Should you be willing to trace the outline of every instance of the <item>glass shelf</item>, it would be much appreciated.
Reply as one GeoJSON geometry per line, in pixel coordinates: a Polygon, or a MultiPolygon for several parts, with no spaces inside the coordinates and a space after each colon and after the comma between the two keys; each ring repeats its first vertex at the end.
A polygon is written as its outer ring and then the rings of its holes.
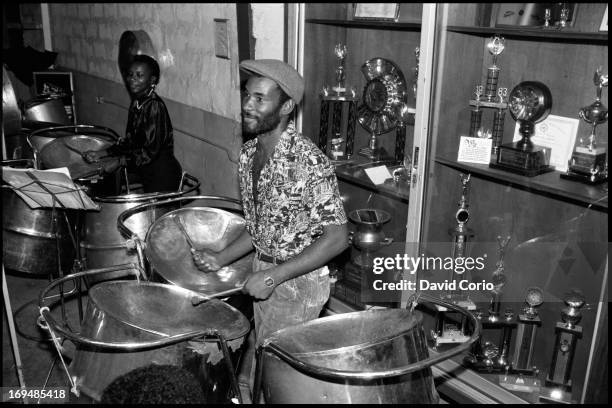
{"type": "Polygon", "coordinates": [[[457,26],[448,26],[446,30],[454,32],[482,36],[487,36],[495,34],[503,35],[509,38],[526,39],[534,39],[544,41],[549,41],[571,43],[595,43],[603,45],[607,44],[608,40],[608,33],[581,32],[568,30],[561,30],[553,28],[545,28],[505,27],[479,27],[457,26]]]}
{"type": "MultiPolygon", "coordinates": [[[[367,167],[373,167],[367,163],[351,162],[349,163],[336,166],[336,174],[339,179],[359,186],[372,191],[407,203],[409,198],[410,188],[407,182],[403,181],[396,183],[391,180],[387,180],[384,184],[375,185],[368,177],[364,170],[367,167]]],[[[386,165],[391,172],[400,165],[386,165]]]]}
{"type": "Polygon", "coordinates": [[[533,177],[527,177],[501,170],[491,168],[486,164],[461,163],[456,161],[438,157],[435,162],[457,170],[469,172],[477,176],[500,183],[509,183],[520,188],[527,189],[532,192],[553,196],[563,200],[589,206],[595,209],[601,210],[607,213],[608,207],[608,196],[607,183],[603,183],[599,185],[593,186],[560,178],[560,172],[556,171],[543,174],[533,177]]]}
{"type": "Polygon", "coordinates": [[[383,21],[371,21],[351,20],[329,19],[306,19],[307,24],[308,23],[337,26],[351,28],[361,28],[380,29],[389,30],[412,31],[420,31],[421,27],[421,23],[406,23],[383,21]]]}

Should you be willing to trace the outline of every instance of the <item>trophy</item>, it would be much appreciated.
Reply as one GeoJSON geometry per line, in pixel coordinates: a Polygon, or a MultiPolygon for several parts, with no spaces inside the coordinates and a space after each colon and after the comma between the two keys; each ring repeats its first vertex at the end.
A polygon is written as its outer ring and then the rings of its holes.
{"type": "Polygon", "coordinates": [[[505,113],[508,106],[506,99],[508,90],[507,88],[498,88],[500,69],[496,64],[498,55],[502,53],[505,48],[505,42],[504,38],[496,35],[487,41],[487,49],[493,56],[493,65],[487,69],[486,88],[481,85],[477,85],[474,93],[476,99],[470,100],[469,105],[474,107],[471,111],[469,137],[492,138],[492,156],[497,157],[498,149],[503,137],[503,132],[505,113]],[[483,113],[483,108],[495,109],[493,117],[493,124],[492,128],[485,128],[481,126],[483,113]]]}
{"type": "Polygon", "coordinates": [[[546,28],[552,27],[551,26],[550,22],[551,20],[551,8],[546,8],[545,10],[544,21],[545,19],[544,26],[546,28]]]}
{"type": "Polygon", "coordinates": [[[347,53],[347,49],[345,45],[341,44],[337,44],[334,49],[334,53],[339,60],[339,65],[335,71],[336,75],[336,86],[332,88],[338,95],[342,94],[346,91],[345,84],[345,73],[344,66],[345,58],[347,53]]]}
{"type": "Polygon", "coordinates": [[[568,24],[569,16],[570,11],[568,3],[561,3],[561,8],[559,12],[559,19],[558,24],[557,22],[559,28],[566,28],[568,24]]]}
{"type": "Polygon", "coordinates": [[[481,339],[475,343],[470,354],[468,354],[464,360],[466,364],[479,371],[497,371],[506,370],[509,366],[508,358],[512,331],[516,326],[514,319],[514,312],[510,309],[506,309],[503,316],[500,316],[501,298],[506,281],[504,262],[504,255],[511,236],[497,236],[499,257],[494,273],[493,271],[491,282],[495,285],[491,293],[491,298],[488,312],[488,316],[484,319],[481,312],[476,312],[475,315],[482,323],[483,329],[497,329],[500,334],[499,340],[497,344],[481,339]]]}
{"type": "Polygon", "coordinates": [[[487,75],[485,93],[486,98],[488,102],[492,102],[495,98],[497,94],[497,86],[500,72],[500,68],[496,65],[497,57],[505,50],[505,38],[495,35],[494,37],[490,38],[487,44],[487,48],[489,52],[493,57],[493,65],[487,69],[487,75]]]}
{"type": "MultiPolygon", "coordinates": [[[[346,144],[345,151],[342,156],[338,155],[335,159],[337,164],[342,161],[346,161],[350,159],[353,153],[353,147],[356,124],[356,119],[357,99],[354,87],[347,89],[346,84],[345,61],[347,53],[347,47],[342,44],[336,44],[334,48],[334,53],[339,60],[338,65],[335,71],[335,85],[331,88],[327,85],[324,86],[320,95],[321,99],[321,106],[318,147],[324,152],[326,152],[330,125],[329,120],[331,107],[332,111],[331,116],[331,133],[334,139],[341,138],[342,123],[345,118],[347,123],[346,130],[346,144]],[[343,116],[343,106],[348,104],[348,113],[343,116]]],[[[334,143],[332,140],[332,148],[334,148],[334,143]]]]}
{"type": "MultiPolygon", "coordinates": [[[[462,258],[466,256],[468,239],[474,236],[473,231],[465,226],[469,219],[469,206],[467,196],[471,174],[460,174],[462,188],[462,193],[455,216],[457,223],[455,228],[448,230],[453,239],[452,254],[452,259],[462,258]]],[[[467,334],[466,320],[463,316],[461,321],[457,323],[456,319],[450,319],[450,314],[455,314],[458,312],[451,312],[446,308],[435,304],[437,310],[435,328],[431,334],[434,341],[434,347],[444,344],[463,342],[470,338],[467,334]]],[[[453,290],[449,289],[441,296],[445,301],[456,304],[468,310],[475,310],[476,306],[469,296],[460,290],[453,290]]],[[[463,274],[450,270],[450,275],[448,280],[449,284],[458,287],[457,282],[457,275],[463,274]]]]}
{"type": "Polygon", "coordinates": [[[537,311],[536,307],[543,303],[543,298],[542,289],[535,287],[527,288],[525,302],[528,306],[523,309],[523,313],[519,315],[519,321],[512,361],[512,371],[533,374],[536,368],[532,366],[533,351],[537,329],[542,323],[537,311]]]}
{"type": "Polygon", "coordinates": [[[527,81],[519,84],[512,90],[509,96],[509,109],[513,119],[519,123],[519,132],[522,137],[521,141],[500,146],[496,162],[490,164],[490,167],[504,170],[530,177],[554,170],[549,164],[551,154],[550,149],[533,144],[530,139],[535,129],[535,124],[543,120],[548,116],[552,103],[551,93],[547,86],[542,83],[534,81],[527,81]]]}
{"type": "Polygon", "coordinates": [[[568,294],[564,300],[567,306],[562,311],[562,322],[557,322],[555,329],[556,337],[555,348],[551,365],[546,381],[546,386],[555,386],[559,387],[565,391],[571,391],[571,371],[577,340],[582,337],[582,327],[578,325],[582,317],[579,309],[583,307],[585,302],[584,296],[579,291],[574,291],[568,294]]]}
{"type": "Polygon", "coordinates": [[[525,301],[527,306],[523,308],[523,313],[519,314],[515,340],[512,355],[511,366],[507,367],[506,373],[501,375],[499,379],[501,386],[509,390],[527,392],[540,392],[541,382],[539,378],[539,371],[533,364],[533,355],[535,344],[537,329],[542,323],[537,311],[536,307],[543,303],[543,297],[542,290],[537,287],[532,287],[527,289],[525,301]]]}
{"type": "Polygon", "coordinates": [[[596,71],[594,77],[594,83],[596,87],[596,97],[594,102],[588,106],[583,107],[579,113],[579,117],[592,126],[590,135],[588,139],[588,143],[581,137],[579,141],[580,145],[576,147],[568,164],[568,171],[560,176],[563,178],[578,181],[589,184],[598,184],[607,181],[606,147],[597,146],[596,135],[596,127],[608,120],[608,112],[607,108],[601,101],[602,88],[608,86],[608,75],[602,75],[600,66],[596,71]]]}
{"type": "Polygon", "coordinates": [[[367,82],[364,88],[362,96],[362,102],[358,109],[357,115],[359,124],[370,134],[368,145],[361,148],[358,154],[375,162],[394,158],[378,143],[378,136],[396,129],[396,141],[402,138],[401,149],[396,149],[397,156],[395,160],[400,160],[403,155],[403,149],[405,142],[405,133],[404,120],[408,117],[409,109],[406,102],[408,90],[406,81],[400,68],[392,61],[381,58],[374,58],[367,61],[362,65],[361,70],[367,82]],[[402,134],[401,138],[397,138],[397,134],[402,134]]]}

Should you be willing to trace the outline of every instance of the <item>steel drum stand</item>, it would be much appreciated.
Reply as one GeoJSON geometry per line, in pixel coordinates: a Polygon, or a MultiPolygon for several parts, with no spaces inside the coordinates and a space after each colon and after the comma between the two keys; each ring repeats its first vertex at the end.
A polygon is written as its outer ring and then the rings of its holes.
{"type": "MultiPolygon", "coordinates": [[[[59,234],[57,208],[59,207],[64,210],[68,208],[57,195],[60,194],[73,194],[81,198],[78,194],[79,190],[76,186],[73,188],[69,188],[59,193],[52,192],[45,182],[40,180],[34,173],[27,171],[25,172],[32,180],[32,184],[27,184],[21,187],[13,187],[13,189],[26,195],[34,201],[40,204],[30,193],[32,192],[24,189],[34,184],[38,186],[47,195],[51,197],[52,223],[52,232],[56,242],[56,257],[57,263],[58,275],[61,279],[64,276],[62,268],[59,234]]],[[[76,226],[74,233],[67,215],[64,211],[64,218],[71,241],[75,250],[76,258],[73,264],[73,269],[82,269],[82,262],[79,249],[78,235],[76,226]]],[[[61,286],[59,295],[62,308],[62,318],[66,321],[64,298],[65,294],[61,286]]],[[[80,200],[81,205],[78,208],[70,207],[76,210],[80,211],[85,209],[85,204],[80,200]]],[[[82,319],[83,315],[82,306],[79,302],[79,318],[82,319]]],[[[48,280],[52,280],[51,274],[48,280]]],[[[80,287],[74,288],[80,291],[80,287]]]]}

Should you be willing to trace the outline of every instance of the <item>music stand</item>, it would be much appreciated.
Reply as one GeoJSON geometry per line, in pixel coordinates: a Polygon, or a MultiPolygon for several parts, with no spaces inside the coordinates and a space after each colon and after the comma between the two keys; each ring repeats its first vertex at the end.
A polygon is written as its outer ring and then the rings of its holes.
{"type": "MultiPolygon", "coordinates": [[[[52,208],[52,233],[56,239],[57,261],[59,276],[63,277],[60,255],[60,247],[56,212],[57,208],[80,210],[99,210],[99,206],[92,201],[81,188],[77,187],[71,179],[67,168],[48,170],[22,169],[2,166],[2,178],[17,195],[24,200],[31,209],[44,208],[52,208]]],[[[18,377],[21,387],[25,388],[18,345],[14,328],[14,321],[6,284],[4,266],[3,262],[2,276],[3,282],[3,298],[6,309],[14,355],[16,362],[18,377]]],[[[78,257],[78,245],[73,235],[67,215],[64,213],[65,220],[68,226],[68,230],[78,257]]],[[[60,295],[63,320],[67,322],[64,303],[63,290],[60,290],[60,295]]],[[[79,314],[82,319],[82,311],[80,307],[79,314]]]]}

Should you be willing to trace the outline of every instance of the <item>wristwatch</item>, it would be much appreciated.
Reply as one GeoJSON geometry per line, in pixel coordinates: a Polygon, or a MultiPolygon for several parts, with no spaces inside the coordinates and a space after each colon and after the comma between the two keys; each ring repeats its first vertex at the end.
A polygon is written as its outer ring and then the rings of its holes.
{"type": "Polygon", "coordinates": [[[264,284],[268,287],[273,287],[275,283],[272,277],[268,276],[264,278],[264,284]]]}

